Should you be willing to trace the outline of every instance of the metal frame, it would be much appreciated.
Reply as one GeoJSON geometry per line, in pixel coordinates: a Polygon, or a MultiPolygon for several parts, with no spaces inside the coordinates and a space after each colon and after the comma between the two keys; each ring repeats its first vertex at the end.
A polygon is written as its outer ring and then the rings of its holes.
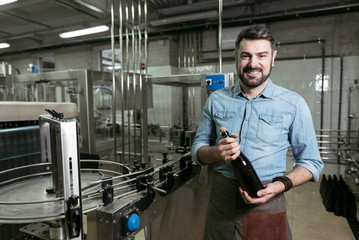
{"type": "MultiPolygon", "coordinates": [[[[197,86],[200,87],[205,75],[203,74],[182,74],[180,75],[161,76],[157,77],[147,77],[147,81],[151,83],[151,84],[162,85],[174,86],[181,87],[184,89],[183,94],[184,95],[183,100],[183,126],[188,126],[188,120],[187,116],[188,108],[187,110],[188,102],[188,96],[185,95],[188,93],[187,88],[189,87],[193,87],[197,86]]],[[[203,100],[202,96],[201,95],[201,104],[203,100]]],[[[146,107],[145,105],[144,108],[146,107]]]]}
{"type": "MultiPolygon", "coordinates": [[[[182,121],[183,127],[186,130],[184,131],[191,130],[195,131],[197,129],[189,129],[188,114],[188,105],[190,100],[188,94],[188,87],[201,87],[201,94],[200,99],[201,105],[201,109],[203,109],[208,97],[212,91],[208,91],[206,88],[206,76],[209,74],[181,74],[179,75],[160,76],[152,77],[147,77],[147,81],[153,85],[163,85],[177,87],[182,87],[183,91],[183,110],[182,108],[183,113],[183,117],[182,121]]],[[[234,85],[237,81],[235,77],[234,73],[227,73],[225,74],[228,79],[228,86],[234,85]]],[[[148,106],[144,105],[144,109],[148,106]]]]}
{"type": "Polygon", "coordinates": [[[65,218],[64,223],[67,235],[69,236],[76,235],[70,239],[83,239],[82,226],[82,205],[81,194],[80,171],[79,155],[78,150],[78,139],[77,122],[74,120],[63,120],[55,119],[52,117],[41,115],[39,121],[41,136],[40,135],[42,159],[43,162],[52,162],[53,191],[56,193],[56,197],[64,197],[64,205],[65,218]],[[76,208],[78,218],[77,222],[71,213],[73,207],[76,208]],[[68,204],[68,201],[77,197],[78,201],[74,204],[68,204]],[[66,224],[72,222],[76,224],[76,227],[66,224]]]}

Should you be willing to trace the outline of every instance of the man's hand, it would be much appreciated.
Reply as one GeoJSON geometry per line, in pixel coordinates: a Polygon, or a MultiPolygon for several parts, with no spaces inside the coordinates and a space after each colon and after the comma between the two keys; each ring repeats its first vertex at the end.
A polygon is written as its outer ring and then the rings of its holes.
{"type": "Polygon", "coordinates": [[[218,145],[218,150],[221,156],[224,161],[229,162],[234,160],[239,156],[240,152],[240,145],[236,140],[236,139],[238,136],[238,134],[232,134],[231,137],[224,138],[222,139],[218,142],[219,146],[218,145]]]}
{"type": "Polygon", "coordinates": [[[203,146],[199,149],[197,153],[198,159],[204,163],[211,163],[224,160],[224,161],[229,162],[236,159],[239,156],[240,152],[240,146],[236,139],[238,136],[238,134],[232,134],[231,137],[225,138],[219,140],[218,145],[212,146],[203,146]]]}
{"type": "MultiPolygon", "coordinates": [[[[276,195],[284,191],[285,187],[283,183],[279,181],[275,181],[275,182],[267,184],[264,189],[258,191],[257,194],[258,198],[253,198],[249,196],[249,194],[241,189],[240,190],[242,197],[247,204],[261,204],[266,202],[270,199],[274,197],[276,195]]],[[[287,174],[286,176],[290,178],[292,182],[294,187],[298,186],[308,181],[313,178],[312,174],[310,171],[303,167],[295,167],[292,171],[287,174]]]]}
{"type": "Polygon", "coordinates": [[[275,196],[276,195],[284,191],[285,189],[285,187],[283,183],[276,181],[277,182],[267,184],[264,189],[259,190],[257,193],[258,198],[252,198],[247,192],[240,188],[240,190],[242,197],[247,204],[260,204],[265,203],[275,196]]]}

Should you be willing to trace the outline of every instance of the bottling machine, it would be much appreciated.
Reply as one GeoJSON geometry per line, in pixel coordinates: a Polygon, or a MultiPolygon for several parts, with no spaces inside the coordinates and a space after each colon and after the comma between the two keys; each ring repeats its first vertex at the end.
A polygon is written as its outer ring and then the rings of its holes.
{"type": "MultiPolygon", "coordinates": [[[[53,109],[45,109],[49,114],[41,114],[38,121],[39,140],[41,147],[41,160],[29,164],[26,160],[24,165],[0,171],[1,180],[0,187],[0,224],[27,224],[19,229],[26,237],[34,239],[84,239],[84,235],[88,239],[132,239],[137,232],[148,224],[164,207],[169,195],[195,175],[195,167],[189,154],[183,154],[180,158],[170,161],[165,158],[160,166],[146,166],[145,162],[137,161],[131,166],[111,161],[92,159],[80,159],[78,140],[78,124],[75,118],[64,118],[64,114],[53,109]],[[87,227],[83,222],[83,216],[87,219],[87,227]]],[[[2,129],[1,134],[7,138],[2,138],[2,145],[9,138],[17,137],[28,134],[28,126],[17,129],[2,129]],[[9,136],[13,133],[18,135],[9,136]]],[[[30,137],[37,134],[31,132],[30,137]]],[[[35,124],[32,128],[36,128],[35,124]]]]}

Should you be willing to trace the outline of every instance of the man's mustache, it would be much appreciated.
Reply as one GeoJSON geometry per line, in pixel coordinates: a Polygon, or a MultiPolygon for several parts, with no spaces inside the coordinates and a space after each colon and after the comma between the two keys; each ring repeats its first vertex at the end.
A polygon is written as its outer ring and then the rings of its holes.
{"type": "Polygon", "coordinates": [[[251,67],[246,67],[246,69],[245,67],[243,71],[245,72],[256,71],[262,72],[264,70],[262,68],[258,67],[253,68],[251,67]]]}

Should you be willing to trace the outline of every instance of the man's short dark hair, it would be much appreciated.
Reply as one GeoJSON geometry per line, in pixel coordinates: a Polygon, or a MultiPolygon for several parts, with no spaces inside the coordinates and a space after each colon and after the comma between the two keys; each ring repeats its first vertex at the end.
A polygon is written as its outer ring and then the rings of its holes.
{"type": "Polygon", "coordinates": [[[276,50],[275,49],[275,40],[272,34],[268,28],[264,26],[260,25],[256,25],[249,27],[240,32],[236,40],[236,52],[238,51],[240,43],[243,39],[254,40],[261,39],[265,39],[271,42],[272,51],[276,50]]]}

